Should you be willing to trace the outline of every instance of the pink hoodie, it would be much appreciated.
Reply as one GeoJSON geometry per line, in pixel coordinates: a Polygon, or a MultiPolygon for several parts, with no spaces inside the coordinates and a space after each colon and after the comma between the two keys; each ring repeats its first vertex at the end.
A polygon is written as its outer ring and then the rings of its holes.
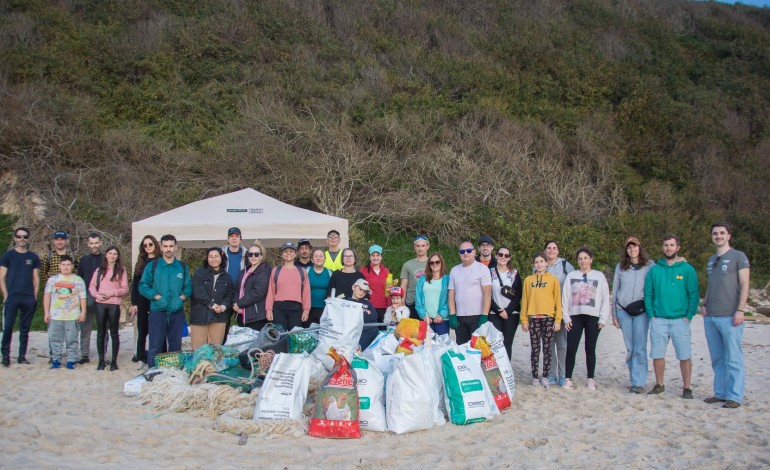
{"type": "Polygon", "coordinates": [[[123,297],[129,293],[127,275],[124,269],[122,276],[116,281],[111,280],[113,270],[109,267],[106,272],[106,276],[99,281],[100,285],[98,291],[96,287],[97,283],[97,279],[101,277],[100,268],[95,271],[90,284],[89,289],[91,296],[95,298],[97,303],[120,305],[123,297]],[[109,294],[112,296],[104,301],[100,300],[99,294],[109,294]]]}

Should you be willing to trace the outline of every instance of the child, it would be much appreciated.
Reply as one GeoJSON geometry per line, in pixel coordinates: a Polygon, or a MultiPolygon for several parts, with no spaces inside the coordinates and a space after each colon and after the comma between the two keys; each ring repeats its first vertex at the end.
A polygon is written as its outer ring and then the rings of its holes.
{"type": "Polygon", "coordinates": [[[62,255],[60,262],[60,273],[49,278],[45,287],[43,303],[44,311],[44,321],[49,325],[48,332],[51,349],[52,364],[51,369],[57,369],[61,367],[62,349],[62,342],[66,342],[67,358],[67,369],[75,369],[75,360],[79,357],[78,340],[79,335],[77,323],[85,321],[86,309],[86,288],[84,280],[73,273],[74,265],[73,259],[68,255],[62,255]]]}
{"type": "MultiPolygon", "coordinates": [[[[345,299],[363,304],[363,311],[364,323],[378,323],[377,311],[366,297],[371,291],[369,284],[365,279],[357,279],[352,287],[352,296],[345,299]]],[[[371,327],[364,326],[359,343],[362,351],[368,347],[376,337],[378,333],[378,328],[373,326],[371,327]]]]}
{"type": "Polygon", "coordinates": [[[530,332],[532,385],[536,386],[539,382],[543,387],[549,388],[548,374],[550,370],[551,360],[551,349],[554,333],[561,328],[562,312],[561,291],[558,279],[546,270],[547,264],[545,257],[542,253],[537,253],[534,257],[535,273],[527,277],[524,282],[524,289],[521,307],[520,319],[523,332],[530,332]],[[538,373],[541,342],[543,350],[543,371],[542,378],[538,381],[538,373]]]}
{"type": "Polygon", "coordinates": [[[400,320],[410,317],[410,310],[404,303],[404,289],[398,286],[396,286],[391,288],[390,292],[391,306],[388,307],[385,313],[385,318],[390,324],[388,327],[388,333],[394,333],[396,326],[400,320]]]}

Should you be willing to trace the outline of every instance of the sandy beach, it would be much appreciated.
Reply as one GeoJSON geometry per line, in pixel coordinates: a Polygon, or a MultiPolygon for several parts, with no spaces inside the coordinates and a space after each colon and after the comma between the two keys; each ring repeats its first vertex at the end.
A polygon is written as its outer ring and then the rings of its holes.
{"type": "MultiPolygon", "coordinates": [[[[365,432],[361,440],[332,440],[307,437],[249,438],[245,445],[238,445],[238,436],[213,430],[214,418],[156,411],[123,394],[123,383],[138,374],[137,365],[129,361],[133,353],[131,328],[121,329],[120,371],[97,371],[95,362],[73,370],[49,370],[47,363],[47,335],[42,332],[32,332],[27,356],[32,365],[16,365],[17,337],[12,342],[13,365],[9,368],[0,368],[0,468],[118,468],[159,466],[163,468],[307,468],[414,468],[423,466],[441,468],[561,467],[582,468],[767,468],[770,464],[768,425],[770,418],[770,325],[747,322],[744,339],[747,376],[745,405],[735,411],[702,402],[711,394],[712,372],[700,315],[693,322],[693,376],[694,400],[681,399],[681,379],[671,346],[667,360],[665,394],[657,396],[633,395],[627,392],[628,377],[621,331],[609,325],[598,338],[597,391],[585,389],[585,366],[580,351],[574,376],[575,390],[529,386],[529,336],[518,330],[515,338],[513,365],[518,385],[513,407],[490,422],[461,427],[450,424],[407,435],[365,432]]],[[[651,370],[647,382],[648,390],[654,382],[651,370]]]]}

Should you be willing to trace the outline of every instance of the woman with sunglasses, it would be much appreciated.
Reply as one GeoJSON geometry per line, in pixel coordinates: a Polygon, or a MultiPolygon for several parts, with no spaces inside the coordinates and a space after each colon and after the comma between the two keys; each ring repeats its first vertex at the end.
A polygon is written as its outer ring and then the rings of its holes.
{"type": "Polygon", "coordinates": [[[496,254],[496,261],[490,269],[492,280],[492,300],[489,320],[503,335],[503,342],[510,360],[512,348],[515,333],[519,323],[522,293],[522,281],[516,269],[511,266],[511,254],[509,248],[501,245],[496,254]]]}
{"type": "Polygon", "coordinates": [[[643,308],[628,308],[634,303],[643,305],[645,279],[651,267],[654,263],[636,237],[629,237],[626,241],[614,274],[611,308],[614,326],[621,329],[627,350],[626,361],[630,376],[630,392],[640,394],[644,392],[648,371],[648,344],[649,319],[643,308]]]}
{"type": "Polygon", "coordinates": [[[144,297],[139,293],[138,288],[140,282],[145,268],[153,259],[158,259],[161,255],[160,246],[156,238],[151,235],[147,235],[142,239],[141,248],[133,272],[132,286],[130,293],[131,306],[130,311],[132,316],[135,320],[137,327],[136,347],[135,354],[132,359],[132,362],[147,362],[147,338],[148,336],[150,301],[144,297]]]}
{"type": "Polygon", "coordinates": [[[302,323],[302,328],[307,328],[313,323],[320,324],[320,320],[325,307],[325,301],[327,294],[327,290],[331,279],[332,271],[324,266],[325,260],[325,250],[321,248],[314,248],[311,255],[312,266],[307,269],[308,278],[311,294],[311,306],[307,320],[302,323]]]}
{"type": "Polygon", "coordinates": [[[425,320],[429,323],[432,330],[437,334],[449,334],[449,319],[448,296],[449,275],[442,254],[435,252],[428,256],[428,260],[425,269],[425,275],[419,278],[415,292],[415,307],[421,320],[425,320]]]}
{"type": "Polygon", "coordinates": [[[580,341],[585,331],[585,349],[587,373],[587,387],[590,391],[596,389],[594,378],[596,362],[596,344],[600,331],[608,321],[610,316],[610,294],[608,284],[603,273],[592,269],[592,263],[593,259],[591,250],[585,246],[577,249],[576,256],[579,270],[573,271],[566,276],[565,283],[562,290],[562,307],[565,325],[568,331],[568,341],[566,361],[566,373],[563,388],[568,389],[574,388],[571,380],[575,364],[575,360],[580,341]]]}
{"type": "Polygon", "coordinates": [[[270,277],[271,266],[268,262],[264,261],[265,251],[263,246],[259,240],[255,240],[253,244],[245,254],[245,267],[241,271],[235,284],[236,298],[233,308],[236,318],[237,326],[248,327],[254,330],[261,330],[267,323],[265,305],[270,277]]]}
{"type": "Polygon", "coordinates": [[[335,296],[345,298],[352,296],[352,287],[358,279],[365,279],[364,275],[356,269],[357,256],[352,248],[346,248],[341,252],[343,268],[339,270],[333,271],[327,291],[327,297],[331,296],[332,289],[335,291],[335,296]]]}

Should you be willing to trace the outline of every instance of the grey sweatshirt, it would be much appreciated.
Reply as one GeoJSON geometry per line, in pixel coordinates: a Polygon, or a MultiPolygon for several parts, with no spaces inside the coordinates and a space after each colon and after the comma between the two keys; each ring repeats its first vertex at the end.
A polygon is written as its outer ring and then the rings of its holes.
{"type": "Polygon", "coordinates": [[[612,286],[613,290],[612,299],[612,315],[613,319],[617,319],[617,309],[622,308],[633,302],[644,298],[644,289],[645,279],[649,271],[654,263],[650,260],[647,265],[637,269],[631,267],[626,270],[622,270],[619,263],[616,266],[612,286]]]}

